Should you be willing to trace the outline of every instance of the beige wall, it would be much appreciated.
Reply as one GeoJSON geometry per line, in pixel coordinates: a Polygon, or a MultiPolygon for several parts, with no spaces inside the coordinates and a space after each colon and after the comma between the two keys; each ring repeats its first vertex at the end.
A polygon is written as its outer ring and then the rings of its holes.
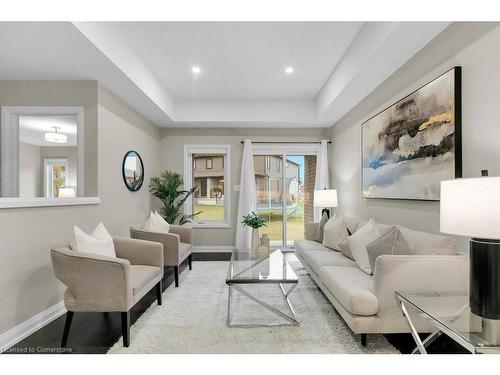
{"type": "MultiPolygon", "coordinates": [[[[340,209],[351,215],[366,217],[372,217],[376,220],[388,223],[399,223],[413,228],[439,233],[439,202],[402,201],[361,198],[361,123],[389,105],[456,65],[462,66],[463,144],[463,177],[480,176],[480,169],[488,169],[491,175],[500,175],[500,146],[500,128],[498,120],[500,116],[500,68],[500,50],[494,46],[500,45],[500,27],[492,24],[455,24],[427,46],[336,124],[332,128],[331,135],[333,140],[331,164],[332,176],[332,184],[338,191],[340,209]]],[[[464,251],[467,246],[466,240],[460,239],[460,246],[464,251]]]]}
{"type": "Polygon", "coordinates": [[[326,129],[315,128],[311,129],[264,129],[260,128],[250,129],[219,129],[161,129],[161,146],[160,157],[162,169],[168,169],[183,174],[183,145],[188,144],[205,144],[230,145],[231,149],[231,186],[225,187],[231,190],[231,229],[194,229],[194,243],[198,246],[234,246],[235,234],[235,226],[237,222],[237,205],[239,197],[238,192],[234,192],[234,185],[240,185],[240,172],[242,156],[242,146],[240,142],[246,138],[256,141],[278,142],[282,141],[316,141],[322,138],[326,129]]]}
{"type": "Polygon", "coordinates": [[[41,186],[41,147],[36,145],[20,142],[19,147],[19,197],[24,197],[31,198],[40,196],[41,186]]]}
{"type": "Polygon", "coordinates": [[[4,83],[0,81],[0,104],[17,105],[84,105],[86,121],[85,126],[86,141],[99,138],[93,145],[86,144],[86,149],[93,148],[91,159],[98,160],[98,194],[103,203],[95,206],[10,209],[0,209],[1,240],[0,245],[0,300],[2,304],[0,311],[0,334],[60,301],[62,297],[62,286],[54,277],[49,255],[49,247],[55,244],[68,243],[72,240],[72,232],[74,223],[87,231],[92,230],[102,220],[113,236],[127,236],[129,226],[144,221],[149,210],[150,200],[146,185],[139,192],[131,193],[124,185],[121,173],[122,158],[127,150],[135,150],[140,153],[145,165],[146,181],[158,171],[159,129],[95,82],[45,82],[47,88],[43,89],[43,83],[36,83],[36,90],[32,91],[29,82],[9,82],[7,91],[4,83]],[[12,98],[8,95],[12,89],[12,98]],[[93,123],[96,129],[90,129],[93,123]]]}

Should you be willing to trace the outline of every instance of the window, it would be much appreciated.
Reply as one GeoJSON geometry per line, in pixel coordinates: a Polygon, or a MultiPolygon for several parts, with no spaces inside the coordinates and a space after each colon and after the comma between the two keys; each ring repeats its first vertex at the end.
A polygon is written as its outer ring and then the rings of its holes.
{"type": "Polygon", "coordinates": [[[209,158],[206,158],[206,169],[213,169],[213,160],[210,156],[209,158]]]}
{"type": "Polygon", "coordinates": [[[191,159],[193,160],[193,168],[192,166],[193,170],[196,170],[196,159],[195,158],[191,159]]]}
{"type": "Polygon", "coordinates": [[[184,181],[186,190],[196,187],[195,191],[191,198],[185,205],[185,214],[194,214],[193,225],[197,227],[223,227],[230,228],[230,188],[229,163],[230,145],[184,145],[184,181]],[[198,164],[198,169],[194,168],[194,160],[199,161],[205,169],[198,164]]]}
{"type": "Polygon", "coordinates": [[[271,158],[270,156],[266,156],[266,168],[268,171],[271,170],[271,158]]]}
{"type": "Polygon", "coordinates": [[[282,163],[281,159],[278,159],[276,160],[277,164],[277,172],[280,172],[281,170],[281,161],[282,163]]]}

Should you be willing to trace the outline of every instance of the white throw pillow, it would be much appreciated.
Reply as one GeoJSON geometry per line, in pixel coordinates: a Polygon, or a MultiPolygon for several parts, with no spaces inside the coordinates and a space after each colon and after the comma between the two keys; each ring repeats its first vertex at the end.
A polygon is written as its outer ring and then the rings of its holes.
{"type": "Polygon", "coordinates": [[[151,211],[150,217],[149,217],[144,226],[144,229],[149,231],[163,233],[167,233],[169,232],[170,224],[166,222],[166,221],[161,215],[156,212],[151,211]]]}
{"type": "Polygon", "coordinates": [[[367,249],[367,245],[371,243],[392,230],[396,226],[376,223],[371,219],[370,221],[356,231],[353,235],[348,238],[348,244],[354,259],[361,270],[370,275],[372,272],[367,249]]]}
{"type": "Polygon", "coordinates": [[[344,215],[335,215],[324,225],[323,240],[323,246],[333,249],[337,251],[340,251],[339,243],[345,240],[349,235],[344,219],[344,215]]]}
{"type": "Polygon", "coordinates": [[[108,232],[102,223],[99,223],[95,230],[90,235],[81,230],[78,226],[74,225],[74,235],[76,246],[76,250],[79,252],[89,253],[97,255],[112,257],[116,258],[116,254],[112,237],[108,232]]]}

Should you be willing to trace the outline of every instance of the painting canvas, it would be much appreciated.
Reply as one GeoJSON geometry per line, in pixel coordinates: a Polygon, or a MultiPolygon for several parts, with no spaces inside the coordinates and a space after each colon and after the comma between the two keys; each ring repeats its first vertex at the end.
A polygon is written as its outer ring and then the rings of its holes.
{"type": "Polygon", "coordinates": [[[460,67],[455,67],[426,85],[376,115],[362,124],[362,196],[368,198],[414,199],[421,200],[439,200],[440,181],[461,177],[461,145],[460,128],[461,116],[460,67]]]}

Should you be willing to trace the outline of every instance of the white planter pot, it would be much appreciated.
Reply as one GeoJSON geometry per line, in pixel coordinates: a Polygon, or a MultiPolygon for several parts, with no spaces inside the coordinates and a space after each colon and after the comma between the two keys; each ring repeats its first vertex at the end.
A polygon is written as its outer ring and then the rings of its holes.
{"type": "Polygon", "coordinates": [[[251,254],[252,256],[256,256],[257,254],[257,250],[260,244],[259,232],[258,228],[252,228],[251,247],[251,254]]]}

